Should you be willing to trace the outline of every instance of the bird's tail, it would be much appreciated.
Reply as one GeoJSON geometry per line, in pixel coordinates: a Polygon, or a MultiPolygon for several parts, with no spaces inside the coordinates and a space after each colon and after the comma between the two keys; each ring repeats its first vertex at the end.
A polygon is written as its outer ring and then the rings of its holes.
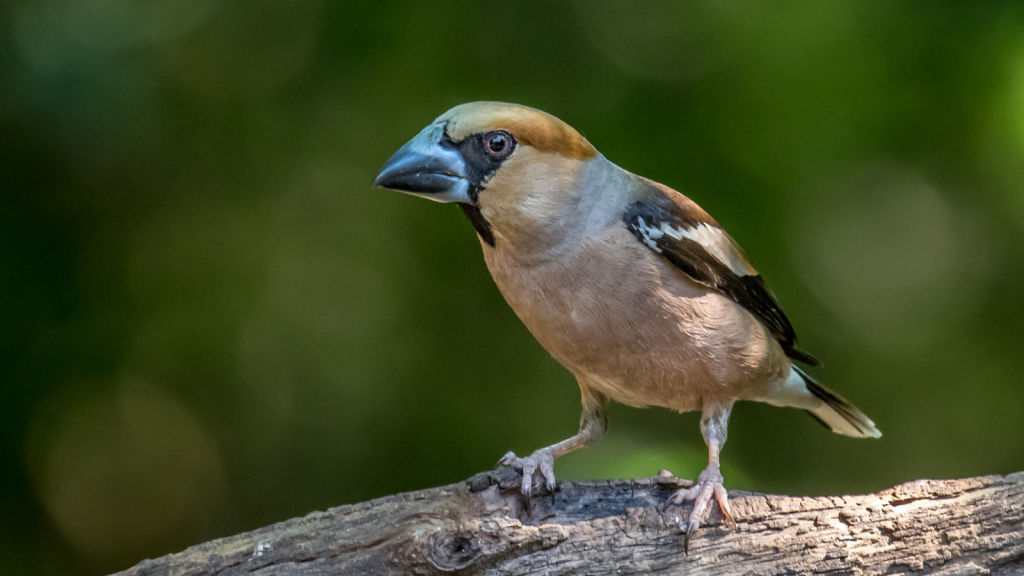
{"type": "Polygon", "coordinates": [[[807,410],[809,414],[826,427],[839,434],[855,437],[869,437],[876,438],[882,435],[871,420],[857,408],[846,400],[820,384],[797,367],[791,367],[803,380],[810,394],[821,401],[819,406],[807,410]]]}

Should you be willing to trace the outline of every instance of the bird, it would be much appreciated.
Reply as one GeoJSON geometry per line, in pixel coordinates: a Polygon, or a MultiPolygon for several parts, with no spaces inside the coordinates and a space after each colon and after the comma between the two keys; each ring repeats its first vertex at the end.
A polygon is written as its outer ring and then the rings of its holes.
{"type": "Polygon", "coordinates": [[[831,431],[851,437],[881,437],[874,423],[851,403],[819,383],[795,363],[817,367],[817,359],[798,348],[795,330],[744,251],[706,211],[677,190],[627,171],[611,162],[575,129],[547,112],[519,104],[483,101],[456,105],[426,126],[385,163],[373,184],[435,201],[457,204],[477,232],[485,262],[501,294],[539,343],[576,378],[581,392],[582,412],[578,434],[522,457],[508,451],[497,464],[522,469],[521,491],[528,512],[536,474],[553,495],[556,486],[554,459],[593,443],[606,432],[609,400],[635,407],[657,406],[680,412],[700,411],[700,430],[708,450],[708,465],[690,487],[680,489],[666,500],[664,507],[695,501],[686,521],[678,520],[687,554],[691,538],[717,501],[725,521],[735,526],[720,466],[732,408],[738,400],[804,409],[831,431]]]}

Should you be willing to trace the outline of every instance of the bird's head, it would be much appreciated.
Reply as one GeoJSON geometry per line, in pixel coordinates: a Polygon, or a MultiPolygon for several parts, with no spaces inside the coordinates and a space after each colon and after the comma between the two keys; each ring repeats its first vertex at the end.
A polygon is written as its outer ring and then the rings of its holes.
{"type": "Polygon", "coordinates": [[[497,102],[473,102],[454,107],[432,122],[388,160],[375,180],[375,185],[404,192],[437,201],[460,203],[485,242],[494,245],[493,236],[528,235],[540,225],[555,224],[566,208],[578,203],[579,184],[586,164],[600,156],[595,148],[573,128],[550,114],[526,106],[497,102]]]}

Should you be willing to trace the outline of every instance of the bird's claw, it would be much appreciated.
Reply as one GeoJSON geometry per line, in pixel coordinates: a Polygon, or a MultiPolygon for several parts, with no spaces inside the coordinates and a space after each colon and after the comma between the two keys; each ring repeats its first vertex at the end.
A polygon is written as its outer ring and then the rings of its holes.
{"type": "Polygon", "coordinates": [[[726,523],[732,527],[736,526],[728,500],[728,495],[723,483],[723,479],[718,464],[711,464],[700,474],[696,483],[692,487],[679,490],[667,499],[662,509],[666,510],[671,504],[679,504],[687,500],[694,500],[694,506],[685,525],[680,518],[677,522],[680,530],[685,530],[684,545],[684,553],[688,554],[689,543],[692,535],[700,526],[703,519],[708,511],[712,499],[717,501],[726,523]]]}
{"type": "Polygon", "coordinates": [[[505,466],[522,469],[522,482],[520,490],[524,498],[524,507],[528,515],[532,514],[531,499],[533,487],[533,479],[536,472],[540,473],[551,496],[553,506],[555,501],[556,481],[553,469],[554,457],[549,449],[545,448],[536,451],[526,458],[520,458],[510,451],[499,460],[495,467],[505,466]]]}

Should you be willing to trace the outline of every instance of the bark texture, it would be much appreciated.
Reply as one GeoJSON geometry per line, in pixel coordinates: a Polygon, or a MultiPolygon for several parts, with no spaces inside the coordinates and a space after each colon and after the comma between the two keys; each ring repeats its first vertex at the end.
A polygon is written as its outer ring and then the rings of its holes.
{"type": "Polygon", "coordinates": [[[538,485],[531,516],[526,514],[517,490],[520,477],[513,469],[479,474],[462,483],[387,497],[313,513],[250,532],[197,545],[179,553],[143,562],[120,574],[125,576],[257,574],[261,575],[458,574],[470,575],[561,574],[923,574],[1024,574],[1024,473],[953,480],[918,480],[866,496],[792,497],[730,492],[737,527],[725,527],[716,506],[707,523],[694,536],[689,555],[683,554],[683,536],[675,521],[689,512],[689,504],[661,511],[659,505],[675,490],[692,482],[666,476],[623,481],[560,483],[554,499],[538,485]]]}

